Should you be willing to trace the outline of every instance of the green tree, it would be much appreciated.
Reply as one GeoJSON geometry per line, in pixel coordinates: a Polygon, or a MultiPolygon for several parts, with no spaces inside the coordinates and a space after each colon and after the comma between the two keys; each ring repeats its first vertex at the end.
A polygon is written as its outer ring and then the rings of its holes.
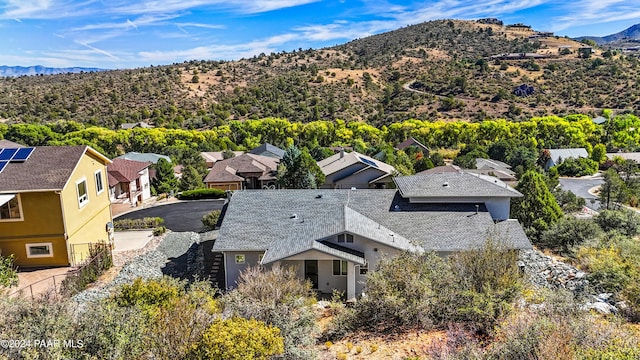
{"type": "Polygon", "coordinates": [[[516,187],[524,196],[520,198],[516,198],[512,205],[512,216],[519,220],[522,225],[529,236],[537,240],[542,232],[559,220],[563,215],[562,211],[548,187],[543,176],[535,170],[530,170],[524,173],[516,187]]]}
{"type": "Polygon", "coordinates": [[[278,166],[277,171],[277,182],[282,188],[293,189],[302,189],[315,188],[324,183],[325,177],[316,162],[306,149],[300,150],[295,146],[291,146],[286,149],[285,153],[278,166]]]}
{"type": "Polygon", "coordinates": [[[616,202],[623,202],[626,198],[627,186],[617,172],[613,168],[603,172],[604,182],[601,186],[599,196],[599,200],[605,209],[613,209],[616,202]]]}
{"type": "Polygon", "coordinates": [[[197,171],[195,167],[191,165],[186,165],[182,170],[182,176],[179,182],[179,188],[181,191],[185,191],[198,189],[204,187],[203,178],[201,174],[197,171]]]}
{"type": "Polygon", "coordinates": [[[590,157],[591,159],[599,164],[602,164],[606,159],[607,161],[606,150],[606,146],[603,144],[599,143],[594,146],[590,157]]]}
{"type": "Polygon", "coordinates": [[[174,174],[173,167],[171,163],[166,160],[161,158],[155,166],[156,171],[156,175],[152,182],[153,187],[158,194],[163,193],[169,193],[177,189],[178,181],[174,174]]]}

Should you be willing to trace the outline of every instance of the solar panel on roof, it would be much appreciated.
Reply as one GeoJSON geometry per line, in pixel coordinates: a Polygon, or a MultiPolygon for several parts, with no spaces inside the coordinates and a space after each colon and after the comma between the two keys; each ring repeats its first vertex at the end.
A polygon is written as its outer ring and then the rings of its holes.
{"type": "Polygon", "coordinates": [[[0,161],[0,173],[2,172],[9,162],[10,161],[0,161]]]}
{"type": "Polygon", "coordinates": [[[11,160],[20,162],[21,161],[26,161],[33,152],[36,149],[32,147],[28,147],[24,148],[20,148],[15,154],[11,160]]]}
{"type": "Polygon", "coordinates": [[[361,157],[358,158],[362,161],[362,162],[366,164],[377,168],[379,166],[376,163],[368,159],[361,157]]]}
{"type": "Polygon", "coordinates": [[[17,151],[19,149],[15,149],[5,148],[0,153],[0,161],[9,161],[17,151]]]}

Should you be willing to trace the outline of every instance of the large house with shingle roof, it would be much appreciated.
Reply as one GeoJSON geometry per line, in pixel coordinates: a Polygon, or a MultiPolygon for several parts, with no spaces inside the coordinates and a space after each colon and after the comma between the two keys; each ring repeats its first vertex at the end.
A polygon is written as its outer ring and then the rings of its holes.
{"type": "Polygon", "coordinates": [[[52,147],[44,146],[32,148],[32,153],[22,146],[21,151],[25,156],[15,157],[20,154],[6,147],[0,153],[0,158],[10,160],[0,160],[0,250],[3,256],[13,254],[15,264],[22,267],[75,265],[87,258],[89,244],[110,240],[109,225],[112,219],[106,181],[107,175],[106,167],[110,160],[95,150],[87,146],[66,146],[52,147]]]}
{"type": "Polygon", "coordinates": [[[153,163],[139,161],[129,160],[122,158],[116,158],[107,166],[109,189],[109,194],[112,201],[123,200],[135,206],[150,198],[151,196],[149,168],[153,163]]]}
{"type": "Polygon", "coordinates": [[[276,175],[278,159],[271,157],[246,153],[234,157],[215,162],[205,178],[204,182],[207,188],[215,188],[225,190],[259,189],[276,187],[276,175]]]}
{"type": "Polygon", "coordinates": [[[277,264],[296,267],[300,277],[308,279],[319,292],[330,293],[334,290],[344,291],[349,299],[360,295],[369,269],[375,269],[381,256],[395,254],[401,251],[433,251],[443,255],[481,247],[489,237],[496,237],[514,249],[529,249],[531,245],[519,223],[509,218],[510,198],[523,196],[494,177],[464,173],[446,173],[408,176],[394,178],[398,189],[342,189],[247,191],[236,191],[230,200],[212,251],[223,252],[227,288],[233,288],[241,271],[249,266],[261,264],[268,267],[277,264]]]}
{"type": "Polygon", "coordinates": [[[369,188],[382,188],[389,187],[393,182],[393,177],[396,173],[395,167],[378,160],[354,151],[348,152],[342,150],[337,153],[317,163],[325,176],[325,183],[320,186],[320,188],[331,189],[369,188]]]}

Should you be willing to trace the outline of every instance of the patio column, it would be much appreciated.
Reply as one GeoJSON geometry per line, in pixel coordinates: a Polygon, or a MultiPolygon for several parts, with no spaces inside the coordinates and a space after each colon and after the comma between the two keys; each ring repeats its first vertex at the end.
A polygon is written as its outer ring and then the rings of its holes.
{"type": "Polygon", "coordinates": [[[347,292],[346,296],[347,300],[355,299],[356,297],[355,288],[356,282],[355,277],[355,273],[356,269],[355,268],[356,264],[352,262],[348,261],[347,264],[347,292]]]}

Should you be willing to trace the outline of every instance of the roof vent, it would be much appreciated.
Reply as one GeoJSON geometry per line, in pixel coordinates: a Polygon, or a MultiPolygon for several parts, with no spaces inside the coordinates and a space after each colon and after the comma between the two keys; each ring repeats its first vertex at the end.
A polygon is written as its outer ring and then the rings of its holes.
{"type": "Polygon", "coordinates": [[[318,196],[317,194],[315,198],[318,199],[322,198],[323,195],[322,194],[318,194],[318,196]]]}
{"type": "Polygon", "coordinates": [[[356,190],[356,187],[351,187],[351,190],[354,191],[356,190]]]}
{"type": "Polygon", "coordinates": [[[449,187],[449,183],[447,182],[445,182],[441,185],[444,187],[449,187]]]}
{"type": "Polygon", "coordinates": [[[475,206],[476,210],[476,214],[480,213],[479,212],[479,205],[476,204],[475,206]]]}
{"type": "Polygon", "coordinates": [[[290,217],[290,219],[298,219],[298,215],[295,213],[293,213],[290,217]]]}
{"type": "Polygon", "coordinates": [[[394,211],[400,211],[400,209],[399,205],[396,204],[393,208],[394,211]]]}

